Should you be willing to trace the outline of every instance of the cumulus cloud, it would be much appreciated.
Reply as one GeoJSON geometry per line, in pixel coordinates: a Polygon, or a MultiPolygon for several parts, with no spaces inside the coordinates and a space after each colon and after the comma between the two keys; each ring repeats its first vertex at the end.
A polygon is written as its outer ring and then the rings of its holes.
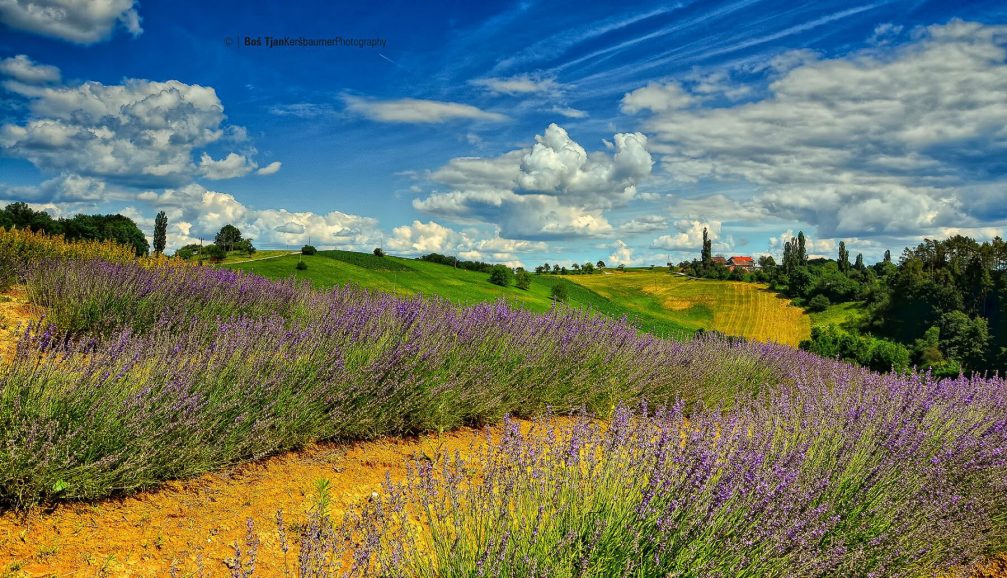
{"type": "Polygon", "coordinates": [[[623,206],[636,196],[636,182],[651,174],[652,160],[647,148],[647,137],[640,133],[621,133],[614,136],[613,153],[598,152],[589,153],[558,125],[552,123],[531,147],[488,158],[472,157],[457,158],[430,174],[430,181],[450,187],[451,191],[434,193],[426,198],[413,200],[413,206],[418,210],[456,220],[489,223],[499,225],[502,238],[535,239],[607,235],[613,230],[604,213],[607,209],[623,206]]]}
{"type": "Polygon", "coordinates": [[[660,113],[679,110],[687,107],[694,102],[694,97],[687,92],[677,83],[673,82],[663,85],[652,82],[645,86],[626,94],[623,98],[621,104],[621,110],[626,113],[633,114],[647,110],[660,113]]]}
{"type": "Polygon", "coordinates": [[[53,37],[80,44],[92,44],[108,38],[117,24],[121,24],[133,37],[142,34],[139,15],[135,8],[136,0],[0,0],[0,22],[12,28],[46,36],[53,37]]]}
{"type": "Polygon", "coordinates": [[[1004,27],[954,21],[914,31],[912,40],[899,46],[878,46],[841,58],[822,60],[802,52],[769,84],[766,98],[732,106],[681,108],[690,101],[679,85],[650,85],[628,94],[622,102],[625,112],[648,112],[644,125],[670,174],[685,182],[701,179],[747,182],[759,188],[750,205],[758,213],[816,225],[821,236],[891,236],[926,233],[950,226],[976,226],[1005,220],[1002,198],[1006,181],[1007,125],[1007,69],[1004,27]]]}
{"type": "Polygon", "coordinates": [[[234,178],[244,176],[256,168],[255,163],[251,162],[244,156],[231,152],[224,159],[216,160],[206,153],[202,154],[199,167],[202,175],[209,179],[217,180],[234,178]]]}
{"type": "MultiPolygon", "coordinates": [[[[217,179],[247,173],[255,164],[233,152],[218,162],[204,154],[198,168],[192,161],[194,150],[221,140],[226,134],[223,107],[213,88],[186,84],[173,80],[164,82],[130,79],[119,85],[107,85],[97,82],[86,82],[77,86],[41,86],[28,95],[30,116],[23,125],[10,123],[0,126],[0,150],[9,155],[27,159],[44,172],[77,174],[129,186],[176,186],[189,182],[199,173],[217,179]]],[[[241,135],[244,131],[229,131],[233,135],[241,135]]]]}
{"type": "Polygon", "coordinates": [[[705,222],[697,220],[680,220],[674,223],[675,233],[663,235],[656,238],[651,242],[650,248],[672,251],[694,251],[698,253],[702,246],[704,227],[708,230],[709,235],[717,246],[724,249],[731,248],[718,240],[721,230],[721,223],[716,221],[705,222]]]}
{"type": "Polygon", "coordinates": [[[546,250],[545,243],[520,240],[505,239],[496,234],[488,235],[481,234],[477,231],[457,231],[434,221],[424,222],[416,220],[411,224],[394,228],[392,237],[386,241],[386,247],[393,252],[406,255],[419,255],[433,253],[448,254],[471,260],[482,260],[514,266],[522,265],[517,254],[546,250]]]}
{"type": "Polygon", "coordinates": [[[507,119],[506,115],[484,111],[474,106],[460,103],[408,98],[379,101],[350,96],[344,96],[344,102],[348,111],[379,122],[418,123],[424,124],[441,123],[457,120],[503,121],[507,119]]]}
{"type": "Polygon", "coordinates": [[[43,65],[36,63],[24,54],[0,60],[0,75],[6,76],[18,82],[30,85],[56,83],[60,82],[61,76],[59,68],[49,65],[43,65]]]}
{"type": "Polygon", "coordinates": [[[628,265],[633,264],[633,249],[621,240],[617,240],[614,246],[612,254],[609,255],[607,262],[609,266],[628,265]]]}
{"type": "Polygon", "coordinates": [[[246,237],[253,238],[261,246],[301,246],[310,238],[312,244],[352,250],[369,250],[379,243],[381,237],[377,219],[334,211],[323,214],[311,212],[294,212],[277,208],[255,209],[248,207],[231,194],[209,190],[197,183],[176,188],[168,188],[162,192],[148,191],[137,196],[136,200],[148,204],[151,210],[137,212],[139,222],[143,223],[147,230],[153,227],[153,219],[144,215],[153,214],[153,208],[165,211],[173,227],[174,235],[169,237],[170,247],[176,247],[203,239],[211,239],[223,225],[232,224],[238,227],[246,237]]]}

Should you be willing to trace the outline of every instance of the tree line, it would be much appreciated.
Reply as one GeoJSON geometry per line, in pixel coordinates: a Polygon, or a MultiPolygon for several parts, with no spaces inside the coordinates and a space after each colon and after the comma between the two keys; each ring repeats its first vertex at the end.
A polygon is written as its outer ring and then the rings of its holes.
{"type": "Polygon", "coordinates": [[[700,259],[681,263],[677,269],[697,277],[763,282],[813,312],[825,310],[834,304],[856,302],[866,313],[862,322],[846,327],[816,327],[802,347],[826,356],[839,357],[879,370],[904,369],[913,366],[930,369],[938,375],[1007,370],[1007,243],[1000,237],[981,243],[959,234],[944,240],[926,239],[914,248],[906,248],[896,265],[888,249],[880,262],[867,266],[861,253],[852,258],[844,240],[839,242],[835,259],[809,258],[803,231],[785,243],[781,264],[769,256],[760,257],[758,270],[729,269],[713,260],[710,237],[705,229],[700,259]]]}

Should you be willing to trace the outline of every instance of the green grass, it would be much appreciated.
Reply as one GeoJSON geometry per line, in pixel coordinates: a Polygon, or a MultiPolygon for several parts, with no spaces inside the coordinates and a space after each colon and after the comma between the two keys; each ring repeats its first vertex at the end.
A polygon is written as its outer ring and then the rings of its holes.
{"type": "MultiPolygon", "coordinates": [[[[243,252],[233,251],[227,253],[226,259],[219,264],[225,265],[274,258],[283,255],[291,254],[289,250],[259,250],[250,256],[243,252]]],[[[195,256],[193,259],[198,260],[195,256]]]]}
{"type": "Polygon", "coordinates": [[[489,275],[434,263],[388,256],[380,258],[369,254],[340,251],[323,251],[313,256],[290,255],[268,260],[224,265],[275,279],[294,278],[306,280],[319,289],[348,284],[400,295],[417,295],[438,296],[459,304],[470,304],[504,299],[508,304],[539,312],[547,311],[552,307],[551,290],[554,285],[563,284],[567,289],[569,305],[593,310],[605,315],[618,318],[625,317],[639,329],[657,335],[679,338],[688,338],[694,329],[671,318],[654,315],[649,311],[627,306],[609,299],[588,288],[571,282],[568,277],[534,275],[530,290],[526,291],[513,287],[499,287],[488,282],[489,275]],[[298,260],[302,260],[309,266],[303,272],[295,269],[298,260]]]}
{"type": "Polygon", "coordinates": [[[848,302],[830,305],[825,311],[810,313],[812,326],[819,326],[836,325],[845,329],[855,329],[864,319],[867,313],[862,302],[848,302]]]}

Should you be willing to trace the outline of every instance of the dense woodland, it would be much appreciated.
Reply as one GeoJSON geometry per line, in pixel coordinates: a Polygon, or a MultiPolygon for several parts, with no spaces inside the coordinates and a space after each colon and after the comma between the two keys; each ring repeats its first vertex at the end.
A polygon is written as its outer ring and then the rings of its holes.
{"type": "Polygon", "coordinates": [[[896,265],[887,251],[883,260],[868,267],[859,253],[852,261],[844,242],[840,242],[836,259],[808,259],[803,232],[785,244],[782,264],[767,256],[759,258],[760,268],[752,272],[733,271],[714,262],[709,237],[705,234],[701,259],[680,264],[679,270],[698,277],[764,282],[812,311],[821,311],[836,303],[862,302],[866,310],[865,320],[857,326],[817,328],[803,347],[824,355],[842,357],[879,370],[902,369],[912,365],[931,368],[935,373],[956,375],[961,371],[971,372],[1004,371],[1007,367],[1007,244],[1001,237],[982,243],[960,235],[944,240],[926,240],[914,248],[905,249],[896,265]]]}

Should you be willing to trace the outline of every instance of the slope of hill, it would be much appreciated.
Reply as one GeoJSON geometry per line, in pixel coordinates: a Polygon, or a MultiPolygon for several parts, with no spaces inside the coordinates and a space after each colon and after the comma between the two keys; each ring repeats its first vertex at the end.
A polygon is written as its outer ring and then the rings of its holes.
{"type": "Polygon", "coordinates": [[[513,286],[502,287],[489,283],[487,274],[454,268],[430,262],[342,251],[321,251],[312,256],[288,255],[270,259],[223,265],[229,268],[241,270],[276,279],[293,277],[310,281],[315,287],[324,288],[350,283],[370,289],[403,295],[419,294],[442,297],[458,304],[470,304],[502,299],[509,304],[539,312],[546,311],[553,305],[550,295],[553,285],[566,286],[569,305],[593,310],[612,317],[624,317],[641,330],[665,337],[688,339],[695,330],[694,324],[681,322],[672,316],[661,316],[611,300],[584,286],[573,283],[566,277],[535,275],[530,290],[520,290],[513,286]],[[298,260],[303,260],[308,267],[304,270],[295,269],[298,260]]]}
{"type": "Polygon", "coordinates": [[[796,347],[801,340],[810,337],[810,317],[801,309],[792,305],[790,301],[770,291],[764,286],[752,283],[694,279],[665,272],[626,271],[592,275],[569,276],[570,280],[628,308],[657,319],[665,319],[693,329],[710,329],[759,341],[770,341],[796,347]]]}
{"type": "Polygon", "coordinates": [[[502,299],[510,304],[536,311],[547,311],[551,306],[550,291],[555,284],[566,286],[570,305],[589,308],[609,316],[625,317],[641,330],[671,338],[687,338],[697,329],[715,330],[760,341],[770,341],[795,346],[810,336],[811,318],[788,301],[760,285],[748,283],[694,279],[648,270],[565,276],[535,275],[530,290],[496,286],[488,282],[488,275],[424,261],[343,251],[322,251],[313,256],[288,255],[266,260],[225,265],[275,279],[296,276],[322,288],[349,283],[376,290],[406,295],[422,294],[440,296],[461,305],[502,299]],[[304,260],[307,270],[296,270],[297,260],[304,260]]]}

